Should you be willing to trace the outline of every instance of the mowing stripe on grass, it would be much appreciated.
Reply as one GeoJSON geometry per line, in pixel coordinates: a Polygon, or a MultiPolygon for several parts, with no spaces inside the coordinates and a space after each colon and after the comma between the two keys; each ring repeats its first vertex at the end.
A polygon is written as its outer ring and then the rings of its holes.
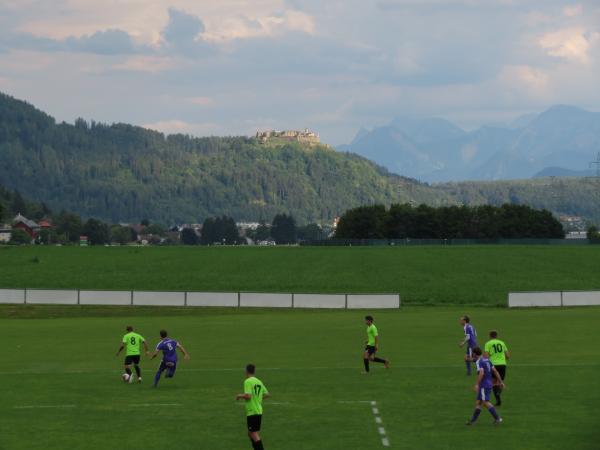
{"type": "MultiPolygon", "coordinates": [[[[5,375],[35,375],[58,374],[77,374],[121,372],[117,369],[103,368],[101,369],[71,370],[43,371],[0,371],[0,376],[5,375]]],[[[511,363],[510,367],[574,367],[600,367],[600,363],[511,363]]],[[[319,370],[360,370],[359,366],[349,366],[347,367],[297,367],[275,368],[261,368],[262,371],[296,371],[319,370]]],[[[448,368],[457,368],[465,366],[455,364],[447,364],[445,365],[396,365],[395,368],[400,369],[416,369],[439,368],[443,369],[448,368]]],[[[181,369],[185,372],[220,372],[243,371],[243,368],[193,368],[181,369]]]]}
{"type": "Polygon", "coordinates": [[[22,406],[14,406],[13,410],[14,409],[39,409],[58,408],[74,408],[77,406],[75,405],[24,405],[22,406]]]}

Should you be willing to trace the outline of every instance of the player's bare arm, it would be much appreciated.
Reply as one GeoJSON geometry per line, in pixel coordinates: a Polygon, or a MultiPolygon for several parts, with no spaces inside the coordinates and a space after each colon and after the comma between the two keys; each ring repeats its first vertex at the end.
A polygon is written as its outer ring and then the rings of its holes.
{"type": "MultiPolygon", "coordinates": [[[[245,400],[249,400],[251,399],[251,395],[246,393],[242,393],[244,394],[237,394],[236,397],[236,401],[243,399],[245,400]]],[[[263,397],[264,399],[264,396],[263,397]]]]}
{"type": "Polygon", "coordinates": [[[510,358],[510,354],[508,350],[505,350],[505,357],[508,361],[510,358]]]}
{"type": "Polygon", "coordinates": [[[118,357],[116,356],[120,356],[119,355],[124,348],[124,344],[122,343],[121,343],[119,348],[115,356],[118,357]]]}
{"type": "Polygon", "coordinates": [[[150,358],[151,360],[155,358],[158,355],[159,351],[160,350],[156,350],[150,354],[150,358]]]}
{"type": "Polygon", "coordinates": [[[188,360],[190,359],[190,355],[189,354],[181,344],[177,343],[177,349],[178,347],[183,354],[184,355],[184,359],[188,360]]]}

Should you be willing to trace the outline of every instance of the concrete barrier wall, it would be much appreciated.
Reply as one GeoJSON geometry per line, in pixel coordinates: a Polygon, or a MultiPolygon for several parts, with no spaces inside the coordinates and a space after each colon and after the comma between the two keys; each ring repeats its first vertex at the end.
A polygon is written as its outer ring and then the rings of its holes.
{"type": "Polygon", "coordinates": [[[520,292],[516,293],[509,293],[508,303],[510,307],[560,307],[562,304],[562,296],[561,292],[520,292]]]}
{"type": "Polygon", "coordinates": [[[600,291],[591,291],[587,292],[577,291],[564,291],[563,294],[563,306],[600,306],[600,291]]]}
{"type": "Polygon", "coordinates": [[[391,309],[400,307],[400,294],[347,294],[347,305],[348,309],[391,309]]]}
{"type": "Polygon", "coordinates": [[[85,305],[130,305],[132,300],[132,295],[131,291],[102,291],[82,290],[80,293],[80,304],[85,305]]]}
{"type": "Polygon", "coordinates": [[[321,294],[294,294],[293,303],[294,308],[345,308],[346,304],[346,296],[343,294],[335,294],[331,295],[321,294]]]}
{"type": "Polygon", "coordinates": [[[0,304],[23,304],[25,300],[25,290],[11,289],[0,289],[0,304]]]}
{"type": "Polygon", "coordinates": [[[31,304],[58,304],[73,305],[78,303],[78,290],[34,290],[26,289],[26,303],[31,304]]]}
{"type": "Polygon", "coordinates": [[[238,307],[238,293],[214,293],[192,292],[187,292],[187,306],[202,306],[225,307],[238,307]]]}
{"type": "Polygon", "coordinates": [[[133,291],[133,304],[141,306],[145,305],[150,306],[185,306],[185,292],[163,292],[141,291],[133,291]]]}
{"type": "Polygon", "coordinates": [[[278,294],[274,293],[240,293],[240,307],[271,307],[292,308],[292,293],[288,294],[282,293],[278,294]]]}

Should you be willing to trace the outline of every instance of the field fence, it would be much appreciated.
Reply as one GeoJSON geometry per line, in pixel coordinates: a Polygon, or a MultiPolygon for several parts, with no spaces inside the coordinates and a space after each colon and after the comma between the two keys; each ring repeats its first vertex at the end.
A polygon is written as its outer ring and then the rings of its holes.
{"type": "Polygon", "coordinates": [[[378,309],[398,309],[400,305],[400,294],[316,294],[234,292],[226,293],[222,292],[146,291],[78,290],[26,289],[0,289],[0,304],[44,304],[67,305],[153,306],[200,307],[235,307],[250,308],[254,307],[277,308],[378,309]]]}
{"type": "Polygon", "coordinates": [[[600,291],[555,291],[551,292],[511,292],[508,296],[508,305],[510,308],[521,307],[556,307],[579,306],[600,306],[600,291]]]}

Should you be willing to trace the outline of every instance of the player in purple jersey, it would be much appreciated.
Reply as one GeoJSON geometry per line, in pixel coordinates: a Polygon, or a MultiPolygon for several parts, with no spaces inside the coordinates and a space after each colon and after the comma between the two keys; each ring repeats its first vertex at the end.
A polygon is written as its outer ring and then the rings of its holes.
{"type": "Polygon", "coordinates": [[[173,378],[177,365],[177,348],[183,353],[185,360],[191,359],[189,353],[176,340],[168,338],[168,334],[166,330],[160,330],[161,341],[157,345],[155,350],[151,355],[151,359],[153,359],[157,356],[159,352],[163,351],[163,358],[154,379],[154,387],[157,387],[163,371],[167,370],[166,378],[173,378]]]}
{"type": "Polygon", "coordinates": [[[467,315],[461,316],[460,322],[463,327],[464,331],[464,339],[458,345],[462,348],[466,343],[467,345],[466,353],[464,359],[466,364],[467,372],[467,376],[471,375],[471,364],[473,360],[473,350],[477,345],[477,334],[475,329],[470,323],[470,319],[467,315]]]}
{"type": "Polygon", "coordinates": [[[478,347],[474,347],[473,352],[474,358],[476,362],[477,373],[478,373],[477,383],[474,388],[477,393],[476,404],[475,409],[471,418],[466,424],[473,425],[477,420],[481,412],[481,405],[485,406],[494,418],[494,424],[498,424],[502,422],[502,418],[498,414],[490,400],[491,393],[493,385],[493,378],[495,378],[502,388],[504,385],[499,373],[494,367],[487,357],[482,357],[482,350],[478,347]]]}

